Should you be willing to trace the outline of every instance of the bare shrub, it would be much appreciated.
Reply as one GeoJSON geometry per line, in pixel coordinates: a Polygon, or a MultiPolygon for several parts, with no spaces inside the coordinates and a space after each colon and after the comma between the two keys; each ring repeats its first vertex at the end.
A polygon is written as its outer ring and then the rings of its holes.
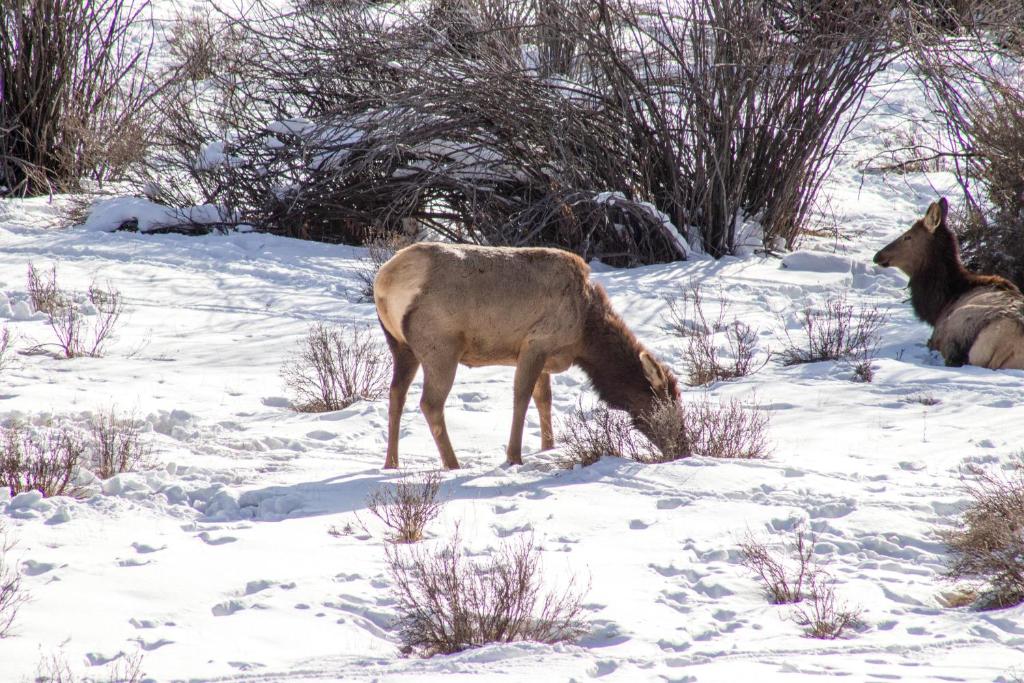
{"type": "Polygon", "coordinates": [[[120,473],[134,471],[144,464],[149,454],[149,448],[142,440],[142,429],[143,423],[131,414],[125,417],[120,416],[112,409],[108,412],[95,417],[91,420],[90,427],[92,452],[91,457],[91,468],[99,478],[106,479],[120,473]]]}
{"type": "Polygon", "coordinates": [[[740,321],[725,322],[728,309],[725,303],[721,303],[716,314],[709,316],[705,308],[701,286],[696,282],[691,282],[687,291],[681,297],[667,300],[669,310],[668,323],[671,330],[684,339],[684,360],[688,369],[687,383],[691,386],[706,385],[721,380],[727,380],[750,375],[763,367],[769,361],[770,353],[758,363],[755,358],[757,350],[757,331],[740,321]],[[724,357],[717,339],[724,335],[726,352],[724,357]]]}
{"type": "Polygon", "coordinates": [[[210,7],[206,7],[207,12],[203,13],[200,6],[187,15],[179,12],[171,26],[167,41],[168,51],[175,62],[175,66],[178,72],[177,77],[195,81],[202,81],[214,75],[217,67],[219,49],[217,43],[217,26],[210,13],[210,7]]]}
{"type": "Polygon", "coordinates": [[[387,394],[390,378],[390,354],[372,338],[370,331],[364,328],[331,328],[319,321],[310,328],[300,350],[282,369],[282,375],[287,386],[296,395],[295,406],[300,412],[320,412],[340,410],[359,400],[376,400],[387,394]]]}
{"type": "Polygon", "coordinates": [[[62,294],[57,282],[57,276],[56,265],[51,266],[50,272],[44,275],[37,270],[34,264],[30,262],[28,266],[27,287],[33,310],[52,315],[58,311],[63,305],[62,294]]]}
{"type": "Polygon", "coordinates": [[[110,286],[102,288],[93,282],[83,297],[62,289],[57,282],[57,270],[55,264],[47,276],[41,276],[31,262],[28,267],[28,290],[34,309],[48,314],[50,326],[57,340],[57,344],[66,358],[73,358],[87,355],[96,357],[101,355],[123,311],[123,298],[119,291],[110,286]],[[82,310],[86,301],[91,308],[90,324],[86,324],[86,317],[82,310]]]}
{"type": "Polygon", "coordinates": [[[33,679],[34,683],[142,683],[148,679],[142,669],[143,659],[141,653],[119,657],[114,661],[107,664],[105,673],[97,675],[78,676],[73,670],[62,653],[56,653],[41,658],[37,666],[36,674],[33,679]]]}
{"type": "Polygon", "coordinates": [[[416,482],[403,478],[392,488],[379,488],[372,493],[367,500],[367,508],[375,516],[390,530],[388,540],[393,543],[414,543],[422,540],[426,526],[440,513],[444,501],[437,499],[442,481],[441,477],[436,471],[424,475],[422,481],[416,482]]]}
{"type": "Polygon", "coordinates": [[[634,458],[642,462],[667,462],[695,455],[726,459],[756,459],[768,457],[769,451],[766,431],[769,416],[755,403],[746,406],[736,398],[721,403],[705,398],[696,400],[685,400],[678,406],[668,403],[661,403],[655,406],[645,419],[650,440],[656,448],[642,453],[634,458]]]}
{"type": "Polygon", "coordinates": [[[544,591],[539,552],[531,540],[505,544],[479,560],[467,560],[457,533],[449,544],[432,551],[421,550],[418,545],[403,554],[394,544],[385,547],[398,609],[397,625],[404,648],[428,656],[453,653],[495,642],[531,641],[553,643],[573,640],[584,633],[582,596],[575,592],[572,581],[561,593],[544,591]]]}
{"type": "Polygon", "coordinates": [[[967,490],[972,500],[954,529],[941,531],[940,535],[951,553],[947,573],[948,579],[969,581],[978,589],[980,596],[976,604],[984,610],[1011,606],[1024,602],[1024,473],[1020,470],[1008,475],[998,475],[984,470],[976,469],[971,472],[977,477],[967,490]]]}
{"type": "Polygon", "coordinates": [[[391,3],[315,2],[284,12],[271,2],[257,2],[233,24],[243,44],[237,63],[213,70],[203,87],[177,88],[163,109],[168,114],[148,174],[176,204],[210,203],[264,231],[359,245],[374,231],[396,232],[404,219],[413,218],[449,240],[492,244],[557,246],[620,266],[686,258],[688,248],[676,228],[696,226],[689,239],[715,256],[733,252],[743,223],[762,225],[768,250],[796,239],[841,142],[857,120],[860,101],[872,77],[891,60],[887,31],[895,3],[838,2],[805,11],[788,2],[763,6],[738,0],[659,4],[576,0],[480,0],[472,2],[391,3]]]}
{"type": "Polygon", "coordinates": [[[880,341],[880,331],[886,320],[886,315],[875,305],[858,311],[846,301],[845,295],[828,297],[822,309],[805,308],[802,313],[801,326],[803,334],[801,342],[795,342],[789,332],[784,326],[788,346],[781,353],[784,364],[789,365],[830,360],[849,361],[868,369],[860,371],[860,378],[870,382],[870,361],[880,341]]]}
{"type": "Polygon", "coordinates": [[[751,459],[768,457],[769,451],[766,432],[769,417],[755,404],[748,407],[737,399],[719,403],[703,398],[698,400],[688,400],[678,405],[671,402],[657,402],[637,426],[626,413],[599,405],[587,413],[580,406],[563,421],[559,439],[563,444],[563,465],[569,467],[577,465],[588,466],[596,462],[603,456],[625,457],[643,463],[664,463],[695,455],[728,459],[751,459]]]}
{"type": "Polygon", "coordinates": [[[12,336],[9,329],[5,326],[0,329],[0,371],[4,370],[8,361],[8,355],[12,342],[12,336]]]}
{"type": "Polygon", "coordinates": [[[757,540],[750,533],[740,545],[742,564],[759,577],[766,595],[773,604],[786,604],[799,602],[804,599],[808,587],[819,570],[813,558],[814,540],[803,527],[796,530],[795,540],[781,553],[773,553],[766,544],[757,540]]]}
{"type": "Polygon", "coordinates": [[[913,27],[907,39],[926,87],[925,92],[935,110],[941,111],[946,133],[941,155],[951,163],[965,202],[952,226],[958,231],[964,261],[971,269],[1002,275],[1024,287],[1024,98],[1024,39],[1024,7],[1015,2],[972,3],[971,21],[964,23],[955,37],[946,35],[947,28],[930,23],[927,12],[913,27]]]}
{"type": "Polygon", "coordinates": [[[416,237],[407,235],[403,233],[389,232],[371,237],[364,244],[367,250],[366,259],[357,274],[364,285],[361,294],[365,302],[373,302],[373,287],[375,278],[381,266],[385,263],[401,249],[412,244],[416,241],[416,237]]]}
{"type": "Polygon", "coordinates": [[[0,194],[36,195],[76,186],[83,177],[99,182],[118,178],[129,162],[139,159],[146,148],[149,105],[155,89],[146,68],[150,46],[142,36],[139,25],[148,6],[146,0],[127,2],[120,0],[15,0],[0,7],[0,128],[0,194]]]}
{"type": "Polygon", "coordinates": [[[36,489],[46,497],[77,494],[75,483],[86,447],[80,435],[69,427],[62,425],[33,430],[20,423],[15,423],[4,428],[0,437],[0,485],[9,488],[12,495],[36,489]]]}
{"type": "Polygon", "coordinates": [[[20,608],[27,600],[27,596],[21,585],[21,576],[16,567],[10,560],[10,555],[15,543],[6,535],[4,525],[0,522],[0,639],[6,638],[12,634],[12,628],[20,608]]]}
{"type": "Polygon", "coordinates": [[[811,638],[831,640],[841,638],[848,630],[860,628],[863,624],[860,608],[851,607],[837,597],[833,578],[823,571],[819,571],[811,576],[808,599],[795,608],[793,617],[795,622],[804,628],[805,635],[811,638]]]}
{"type": "Polygon", "coordinates": [[[646,445],[643,437],[636,432],[631,419],[626,412],[609,409],[601,403],[588,412],[583,409],[582,404],[578,404],[572,413],[562,421],[558,440],[563,444],[561,462],[562,466],[570,468],[576,465],[585,466],[592,465],[605,456],[639,458],[646,445]]]}

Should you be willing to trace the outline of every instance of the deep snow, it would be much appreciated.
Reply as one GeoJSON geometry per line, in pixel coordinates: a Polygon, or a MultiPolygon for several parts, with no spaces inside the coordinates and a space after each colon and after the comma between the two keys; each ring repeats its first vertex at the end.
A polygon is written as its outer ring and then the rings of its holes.
{"type": "MultiPolygon", "coordinates": [[[[820,227],[836,222],[844,238],[812,240],[787,258],[705,259],[622,271],[595,265],[595,275],[639,337],[683,376],[682,341],[667,332],[665,298],[698,279],[709,307],[727,301],[732,315],[759,329],[762,349],[781,347],[783,324],[794,330],[800,310],[843,292],[855,306],[880,306],[889,313],[871,384],[853,383],[849,366],[829,362],[785,368],[775,359],[754,376],[710,387],[711,397],[756,400],[770,413],[771,459],[739,462],[696,458],[659,466],[605,459],[590,468],[568,471],[556,467],[557,454],[539,454],[539,423],[533,410],[528,414],[523,467],[502,466],[511,414],[511,369],[461,369],[446,409],[450,433],[464,470],[444,474],[446,505],[427,542],[446,542],[456,525],[473,553],[530,533],[543,550],[545,574],[557,586],[573,575],[592,586],[586,598],[590,634],[571,645],[502,644],[429,660],[399,656],[381,530],[364,510],[368,493],[401,475],[383,471],[387,404],[367,401],[330,414],[298,414],[290,409],[279,370],[313,321],[376,326],[372,304],[360,303],[362,251],[250,233],[199,237],[53,229],[63,198],[0,203],[0,323],[13,331],[17,350],[52,341],[44,316],[26,314],[26,264],[57,265],[61,284],[73,290],[108,281],[126,296],[126,314],[105,357],[68,360],[20,353],[0,376],[0,418],[58,416],[78,424],[113,407],[147,419],[152,467],[90,485],[86,499],[0,500],[0,517],[19,544],[13,553],[32,601],[22,609],[15,636],[0,641],[0,681],[31,681],[42,659],[58,653],[78,675],[102,678],[112,662],[141,652],[145,673],[156,680],[639,680],[702,681],[815,680],[990,681],[1024,675],[1024,607],[982,613],[944,607],[946,554],[936,531],[954,523],[965,498],[960,474],[964,465],[1007,466],[1021,446],[1024,372],[945,367],[925,346],[929,333],[905,304],[904,277],[871,265],[870,256],[955,184],[948,174],[864,175],[859,170],[898,122],[929,116],[905,80],[877,85],[872,116],[859,130],[825,189],[820,227]],[[791,608],[770,605],[739,559],[737,546],[749,532],[774,545],[802,522],[814,530],[818,558],[837,579],[840,597],[864,609],[865,629],[842,641],[811,641],[790,618],[791,608]],[[372,533],[328,534],[361,520],[372,533]]],[[[401,458],[405,473],[435,469],[440,462],[418,406],[417,379],[403,420],[401,458]]],[[[571,370],[553,380],[557,416],[593,399],[580,372],[571,370]]]]}

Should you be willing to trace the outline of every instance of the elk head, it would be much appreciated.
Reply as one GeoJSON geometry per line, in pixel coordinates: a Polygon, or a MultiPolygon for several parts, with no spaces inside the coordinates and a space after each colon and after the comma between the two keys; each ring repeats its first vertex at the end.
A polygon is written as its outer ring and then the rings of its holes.
{"type": "Polygon", "coordinates": [[[923,217],[915,222],[912,227],[874,255],[874,262],[883,267],[897,267],[910,277],[920,272],[932,253],[936,232],[941,226],[944,230],[948,211],[948,201],[942,197],[939,201],[931,204],[923,217]]]}

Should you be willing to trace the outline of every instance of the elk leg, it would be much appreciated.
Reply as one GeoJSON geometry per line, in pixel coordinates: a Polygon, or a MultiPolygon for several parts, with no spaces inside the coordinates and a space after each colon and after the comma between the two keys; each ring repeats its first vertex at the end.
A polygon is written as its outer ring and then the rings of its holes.
{"type": "Polygon", "coordinates": [[[420,406],[428,424],[440,454],[443,465],[446,469],[458,469],[459,465],[449,438],[444,417],[444,404],[454,381],[458,362],[457,357],[434,357],[429,359],[423,358],[424,375],[422,396],[420,406]]]}
{"type": "Polygon", "coordinates": [[[542,450],[549,450],[554,447],[551,414],[552,397],[550,383],[550,374],[542,371],[533,389],[533,400],[540,417],[542,450]]]}
{"type": "Polygon", "coordinates": [[[513,416],[511,431],[507,448],[507,463],[517,465],[522,465],[521,451],[522,437],[526,412],[530,399],[531,394],[536,386],[546,360],[543,354],[527,346],[520,353],[515,374],[513,416]]]}
{"type": "Polygon", "coordinates": [[[389,346],[393,357],[393,375],[390,387],[389,398],[388,423],[388,439],[387,454],[384,469],[397,469],[399,465],[398,456],[399,433],[402,414],[409,388],[419,367],[419,362],[409,347],[399,342],[388,335],[389,346]]]}

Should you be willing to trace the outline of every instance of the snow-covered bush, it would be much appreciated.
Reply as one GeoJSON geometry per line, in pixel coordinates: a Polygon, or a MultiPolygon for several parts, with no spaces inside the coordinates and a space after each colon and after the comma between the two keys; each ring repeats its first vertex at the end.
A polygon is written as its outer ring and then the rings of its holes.
{"type": "Polygon", "coordinates": [[[387,394],[391,373],[390,355],[373,337],[369,329],[353,328],[332,328],[319,321],[311,326],[299,350],[281,369],[286,386],[295,394],[294,406],[301,412],[322,412],[340,410],[359,400],[376,400],[387,394]]]}
{"type": "Polygon", "coordinates": [[[478,559],[468,559],[459,537],[455,535],[449,544],[427,551],[419,546],[386,546],[393,593],[397,600],[397,626],[406,651],[426,655],[449,654],[495,642],[531,641],[553,643],[573,640],[584,633],[582,597],[571,583],[561,592],[545,591],[539,552],[531,540],[507,543],[478,559]]]}
{"type": "Polygon", "coordinates": [[[685,258],[690,247],[682,232],[716,257],[736,250],[740,225],[758,222],[769,248],[792,242],[806,222],[818,188],[853,121],[869,79],[890,60],[887,33],[893,3],[828,2],[807,13],[780,2],[767,11],[743,0],[648,5],[622,0],[595,5],[587,0],[482,0],[472,3],[308,3],[284,14],[271,2],[256,2],[244,16],[217,31],[230,31],[240,44],[235,57],[201,82],[168,89],[167,119],[147,176],[150,194],[181,204],[213,204],[264,231],[358,244],[377,231],[394,232],[409,218],[450,239],[492,244],[558,246],[620,266],[685,258]]]}
{"type": "Polygon", "coordinates": [[[82,178],[99,181],[116,178],[129,164],[138,160],[147,146],[149,103],[155,91],[145,69],[149,48],[136,29],[149,3],[145,0],[11,0],[0,6],[0,134],[0,194],[36,195],[76,186],[82,178]]]}
{"type": "Polygon", "coordinates": [[[886,315],[875,305],[858,310],[846,301],[845,293],[829,297],[821,308],[807,307],[801,312],[800,321],[802,333],[795,342],[787,327],[782,326],[788,343],[781,353],[783,363],[789,365],[834,360],[854,363],[859,378],[870,381],[870,361],[880,341],[880,331],[886,320],[886,315]]]}
{"type": "Polygon", "coordinates": [[[371,493],[367,500],[367,509],[389,529],[388,540],[393,543],[414,543],[422,540],[426,526],[439,514],[444,501],[438,499],[441,483],[441,476],[435,472],[425,474],[421,481],[412,481],[403,477],[394,487],[381,487],[371,493]]]}
{"type": "Polygon", "coordinates": [[[685,342],[683,354],[688,373],[687,383],[692,386],[705,385],[718,381],[747,376],[764,367],[770,358],[770,353],[766,353],[762,359],[757,359],[757,331],[739,320],[726,323],[728,307],[723,303],[718,306],[717,313],[709,315],[705,309],[703,294],[700,284],[694,281],[677,297],[667,299],[668,309],[668,320],[670,329],[685,342]],[[720,336],[725,339],[724,350],[719,344],[720,336]]]}
{"type": "Polygon", "coordinates": [[[1024,474],[1020,469],[1010,475],[999,475],[983,470],[975,470],[976,481],[967,488],[972,500],[953,529],[939,532],[950,551],[948,577],[954,580],[964,580],[974,583],[980,590],[976,604],[983,609],[1002,608],[1024,602],[1024,474]]]}
{"type": "Polygon", "coordinates": [[[13,495],[32,490],[39,491],[45,496],[75,495],[77,479],[85,451],[85,444],[82,436],[70,427],[62,425],[33,428],[21,423],[16,422],[3,428],[0,434],[0,486],[8,488],[13,495]]]}

